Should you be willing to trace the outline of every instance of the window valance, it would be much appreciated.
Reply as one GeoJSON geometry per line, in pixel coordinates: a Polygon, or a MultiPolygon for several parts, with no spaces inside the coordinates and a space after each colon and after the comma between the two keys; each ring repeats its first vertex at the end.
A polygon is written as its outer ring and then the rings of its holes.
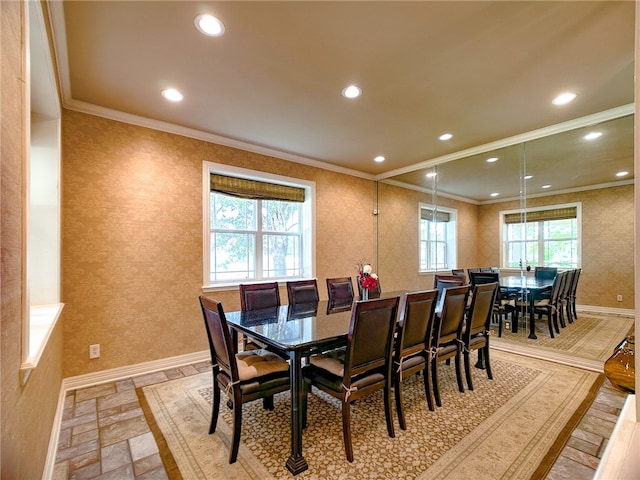
{"type": "Polygon", "coordinates": [[[577,218],[577,207],[567,207],[565,208],[561,208],[545,210],[541,210],[526,212],[526,217],[525,216],[525,212],[513,213],[504,215],[504,223],[509,224],[524,223],[526,218],[526,222],[535,222],[566,219],[577,218]]]}
{"type": "Polygon", "coordinates": [[[432,209],[421,208],[420,216],[421,220],[433,221],[438,222],[450,222],[450,213],[432,209]]]}
{"type": "Polygon", "coordinates": [[[210,187],[211,191],[247,199],[277,200],[282,201],[301,202],[305,202],[305,190],[302,188],[247,179],[214,174],[210,174],[210,187]]]}

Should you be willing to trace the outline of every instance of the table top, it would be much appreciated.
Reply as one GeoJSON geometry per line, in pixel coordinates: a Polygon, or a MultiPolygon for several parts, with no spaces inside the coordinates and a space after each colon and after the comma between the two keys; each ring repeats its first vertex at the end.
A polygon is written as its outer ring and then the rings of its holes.
{"type": "Polygon", "coordinates": [[[509,276],[500,277],[500,286],[508,288],[516,288],[539,289],[545,289],[551,287],[553,284],[554,279],[537,279],[532,276],[511,275],[509,276]]]}
{"type": "MultiPolygon", "coordinates": [[[[243,312],[239,311],[225,312],[226,320],[231,327],[250,336],[283,350],[304,350],[321,345],[346,342],[351,316],[353,304],[348,304],[342,309],[331,309],[328,301],[324,300],[314,304],[304,304],[293,307],[286,305],[278,307],[243,312]]],[[[406,291],[396,292],[382,292],[381,297],[386,298],[403,295],[406,291]]],[[[354,303],[360,299],[356,296],[354,303]]]]}

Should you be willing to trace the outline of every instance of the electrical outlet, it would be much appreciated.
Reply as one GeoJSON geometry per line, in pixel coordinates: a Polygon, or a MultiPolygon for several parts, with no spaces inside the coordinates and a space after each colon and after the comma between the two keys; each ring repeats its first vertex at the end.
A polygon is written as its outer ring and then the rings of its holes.
{"type": "Polygon", "coordinates": [[[91,359],[95,359],[100,357],[100,344],[94,344],[89,346],[89,358],[91,359]]]}
{"type": "Polygon", "coordinates": [[[510,330],[511,326],[510,322],[505,322],[505,328],[506,330],[510,330]]]}
{"type": "Polygon", "coordinates": [[[622,295],[617,295],[617,301],[620,302],[621,302],[623,298],[622,295]]]}

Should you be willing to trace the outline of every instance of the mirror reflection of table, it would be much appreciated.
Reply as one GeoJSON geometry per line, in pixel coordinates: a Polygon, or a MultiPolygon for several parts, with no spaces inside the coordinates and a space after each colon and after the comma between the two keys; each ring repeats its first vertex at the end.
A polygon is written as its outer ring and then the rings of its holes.
{"type": "Polygon", "coordinates": [[[535,320],[534,309],[535,301],[541,298],[542,294],[550,290],[554,281],[553,279],[537,279],[532,276],[520,275],[500,276],[500,287],[503,292],[516,292],[524,298],[527,298],[529,302],[528,310],[529,316],[529,333],[528,338],[533,339],[537,339],[535,331],[535,320]]]}

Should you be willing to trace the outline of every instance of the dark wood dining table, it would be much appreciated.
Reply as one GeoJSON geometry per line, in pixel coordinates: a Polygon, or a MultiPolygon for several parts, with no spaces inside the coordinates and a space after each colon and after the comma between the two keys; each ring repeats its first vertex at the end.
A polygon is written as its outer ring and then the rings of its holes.
{"type": "Polygon", "coordinates": [[[532,276],[521,275],[500,276],[500,287],[503,293],[508,293],[515,292],[523,298],[527,298],[529,302],[528,311],[529,309],[529,333],[528,338],[533,339],[538,339],[535,330],[535,324],[534,307],[535,301],[552,288],[554,279],[538,279],[532,276]]]}

